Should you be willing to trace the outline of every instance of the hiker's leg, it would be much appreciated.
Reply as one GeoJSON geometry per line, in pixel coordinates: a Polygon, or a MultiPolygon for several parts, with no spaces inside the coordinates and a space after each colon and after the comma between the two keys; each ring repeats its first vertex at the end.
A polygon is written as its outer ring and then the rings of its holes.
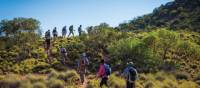
{"type": "Polygon", "coordinates": [[[136,87],[133,87],[133,83],[130,83],[128,80],[127,83],[127,88],[134,88],[136,87]]]}
{"type": "Polygon", "coordinates": [[[80,76],[81,82],[83,85],[84,81],[84,75],[81,71],[80,76]]]}
{"type": "Polygon", "coordinates": [[[132,88],[136,88],[135,83],[134,81],[132,84],[131,82],[132,88]]]}
{"type": "Polygon", "coordinates": [[[49,50],[50,46],[50,39],[47,39],[47,52],[49,50]]]}
{"type": "Polygon", "coordinates": [[[66,60],[65,62],[65,56],[62,52],[62,59],[64,66],[65,64],[66,60]]]}
{"type": "Polygon", "coordinates": [[[108,88],[108,78],[106,76],[105,80],[105,84],[108,88]]]}
{"type": "Polygon", "coordinates": [[[101,87],[104,85],[108,87],[107,80],[108,78],[105,77],[103,78],[102,79],[100,86],[101,87]]]}
{"type": "Polygon", "coordinates": [[[100,87],[102,88],[103,84],[103,77],[100,82],[100,87]]]}
{"type": "Polygon", "coordinates": [[[129,83],[130,82],[126,81],[126,88],[130,88],[129,83]]]}

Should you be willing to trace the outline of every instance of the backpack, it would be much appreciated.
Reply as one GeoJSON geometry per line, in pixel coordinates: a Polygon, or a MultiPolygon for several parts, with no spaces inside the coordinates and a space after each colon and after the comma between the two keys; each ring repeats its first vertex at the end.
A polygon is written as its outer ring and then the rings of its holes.
{"type": "Polygon", "coordinates": [[[134,82],[137,78],[137,73],[136,68],[135,70],[132,66],[131,68],[130,66],[128,76],[128,81],[130,82],[134,82]]]}
{"type": "Polygon", "coordinates": [[[105,73],[108,77],[111,73],[111,69],[109,65],[108,64],[104,64],[105,72],[105,73]]]}
{"type": "Polygon", "coordinates": [[[61,48],[61,53],[66,53],[66,49],[65,48],[61,48]]]}
{"type": "Polygon", "coordinates": [[[46,32],[45,35],[46,39],[50,39],[50,32],[46,32]]]}

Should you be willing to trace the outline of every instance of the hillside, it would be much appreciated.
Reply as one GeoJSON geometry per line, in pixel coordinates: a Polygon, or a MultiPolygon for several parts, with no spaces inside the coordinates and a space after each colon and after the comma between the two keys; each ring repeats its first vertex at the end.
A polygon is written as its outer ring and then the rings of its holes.
{"type": "Polygon", "coordinates": [[[142,16],[141,16],[129,21],[128,23],[123,23],[119,25],[119,29],[122,30],[149,30],[158,28],[163,27],[168,28],[174,30],[190,30],[198,32],[200,32],[200,0],[175,0],[173,1],[154,9],[152,13],[142,16]]]}
{"type": "Polygon", "coordinates": [[[112,70],[112,74],[110,75],[108,85],[112,88],[125,88],[126,83],[122,73],[128,62],[133,62],[134,66],[137,70],[139,74],[138,78],[136,81],[136,88],[200,88],[200,35],[199,31],[200,25],[200,0],[175,0],[159,7],[154,10],[153,13],[136,18],[127,23],[120,24],[119,27],[114,28],[105,23],[99,25],[88,27],[81,35],[77,36],[65,37],[61,36],[55,37],[50,37],[50,48],[47,49],[45,38],[41,34],[40,22],[33,18],[25,18],[21,17],[8,20],[7,19],[0,21],[0,88],[79,88],[83,87],[90,88],[99,88],[99,80],[96,76],[100,62],[103,58],[111,66],[112,70]],[[85,52],[89,60],[89,64],[86,77],[87,81],[82,86],[79,80],[80,78],[77,69],[78,60],[80,59],[83,52],[85,52]],[[67,59],[64,60],[60,48],[65,48],[67,53],[67,59]]]}

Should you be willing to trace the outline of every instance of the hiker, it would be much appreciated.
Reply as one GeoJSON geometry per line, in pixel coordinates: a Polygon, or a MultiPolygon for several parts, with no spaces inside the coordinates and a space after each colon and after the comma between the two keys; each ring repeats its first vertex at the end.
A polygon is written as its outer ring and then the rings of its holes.
{"type": "Polygon", "coordinates": [[[72,34],[74,37],[74,31],[73,26],[72,24],[69,28],[69,32],[70,32],[68,36],[68,37],[72,34]]]}
{"type": "Polygon", "coordinates": [[[52,32],[54,38],[56,38],[58,35],[57,28],[55,27],[52,32]]]}
{"type": "Polygon", "coordinates": [[[62,37],[64,38],[66,36],[67,32],[66,26],[64,26],[62,30],[62,37]]]}
{"type": "Polygon", "coordinates": [[[47,51],[48,51],[50,47],[51,36],[50,31],[51,30],[49,30],[45,32],[45,39],[46,45],[45,43],[46,47],[45,46],[46,50],[47,51]]]}
{"type": "Polygon", "coordinates": [[[62,63],[65,64],[65,63],[68,58],[66,49],[63,47],[59,49],[61,50],[60,51],[62,59],[62,63]]]}
{"type": "Polygon", "coordinates": [[[78,29],[79,35],[80,37],[82,33],[82,25],[80,25],[78,29]]]}
{"type": "Polygon", "coordinates": [[[78,62],[78,72],[80,75],[80,79],[82,84],[83,84],[85,80],[85,76],[87,69],[88,64],[89,65],[88,57],[87,59],[86,53],[82,53],[80,60],[78,62]]]}
{"type": "Polygon", "coordinates": [[[134,68],[133,63],[134,62],[129,62],[128,64],[127,62],[127,66],[124,70],[123,75],[125,77],[126,81],[126,88],[135,88],[135,82],[138,76],[137,70],[134,68]]]}
{"type": "Polygon", "coordinates": [[[108,86],[108,80],[109,76],[111,73],[111,69],[109,65],[105,63],[104,59],[102,59],[100,63],[99,69],[97,74],[98,75],[96,76],[101,78],[100,85],[101,88],[102,88],[104,84],[107,88],[108,86]]]}

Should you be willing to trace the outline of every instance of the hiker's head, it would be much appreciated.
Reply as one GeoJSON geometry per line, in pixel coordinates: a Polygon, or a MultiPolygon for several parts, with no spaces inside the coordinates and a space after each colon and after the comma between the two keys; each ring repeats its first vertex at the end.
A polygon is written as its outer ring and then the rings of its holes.
{"type": "Polygon", "coordinates": [[[81,54],[83,55],[81,56],[84,56],[85,58],[86,54],[85,52],[81,54]]]}
{"type": "Polygon", "coordinates": [[[130,66],[134,66],[133,62],[128,62],[127,65],[130,66]]]}
{"type": "Polygon", "coordinates": [[[82,27],[82,25],[79,26],[82,27]]]}
{"type": "Polygon", "coordinates": [[[105,63],[104,59],[102,59],[100,63],[103,64],[105,63]]]}

